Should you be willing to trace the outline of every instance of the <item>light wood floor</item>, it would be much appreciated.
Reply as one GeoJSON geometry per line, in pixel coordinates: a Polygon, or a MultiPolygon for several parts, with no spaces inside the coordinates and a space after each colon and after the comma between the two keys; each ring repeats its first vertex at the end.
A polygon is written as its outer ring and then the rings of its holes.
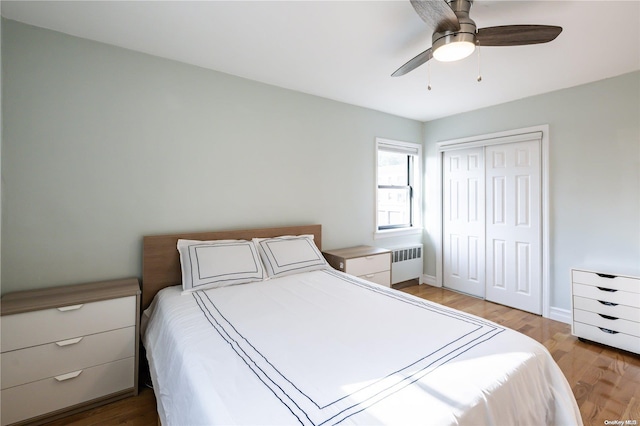
{"type": "MultiPolygon", "coordinates": [[[[640,356],[594,344],[581,342],[572,336],[569,325],[450,291],[425,285],[413,285],[401,289],[408,293],[485,318],[525,334],[545,345],[564,373],[576,397],[585,425],[604,426],[606,420],[632,421],[626,425],[640,425],[640,356]]],[[[138,426],[156,425],[155,399],[151,389],[142,388],[140,395],[53,422],[49,426],[131,425],[138,426]]]]}

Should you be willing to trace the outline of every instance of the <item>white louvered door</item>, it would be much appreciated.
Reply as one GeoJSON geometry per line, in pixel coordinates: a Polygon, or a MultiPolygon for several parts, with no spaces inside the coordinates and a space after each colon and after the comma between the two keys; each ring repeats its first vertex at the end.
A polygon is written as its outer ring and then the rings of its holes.
{"type": "Polygon", "coordinates": [[[484,201],[485,195],[484,186],[484,171],[483,148],[472,148],[445,152],[443,160],[443,183],[444,187],[443,226],[443,269],[445,286],[452,289],[484,298],[485,293],[484,282],[485,263],[484,252],[485,213],[484,201]]]}
{"type": "Polygon", "coordinates": [[[540,145],[538,140],[527,141],[486,147],[485,155],[486,199],[486,299],[533,313],[541,314],[541,206],[540,145]]]}

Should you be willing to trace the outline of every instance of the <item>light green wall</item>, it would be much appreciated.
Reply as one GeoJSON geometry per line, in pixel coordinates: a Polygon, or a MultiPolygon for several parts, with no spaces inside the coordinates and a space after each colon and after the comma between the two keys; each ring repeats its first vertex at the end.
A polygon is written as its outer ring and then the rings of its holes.
{"type": "Polygon", "coordinates": [[[322,223],[325,248],[362,244],[384,245],[394,241],[373,241],[375,136],[419,143],[423,140],[422,123],[271,86],[6,20],[2,23],[3,104],[4,138],[2,157],[4,200],[2,207],[2,292],[127,276],[141,276],[141,236],[149,234],[289,224],[322,223]]]}
{"type": "MultiPolygon", "coordinates": [[[[394,245],[398,240],[373,240],[374,137],[425,143],[427,215],[433,202],[435,142],[543,124],[550,125],[551,247],[551,306],[569,309],[569,268],[576,266],[640,273],[640,72],[425,123],[408,120],[62,34],[5,20],[2,24],[2,180],[2,292],[140,274],[141,236],[145,234],[301,223],[323,223],[325,248],[357,244],[394,245]]],[[[425,272],[435,276],[434,243],[427,234],[425,272]]]]}
{"type": "MultiPolygon", "coordinates": [[[[493,107],[432,121],[425,124],[425,155],[427,166],[427,182],[432,183],[426,192],[431,198],[426,200],[427,208],[433,204],[436,190],[433,186],[436,156],[436,142],[544,124],[549,124],[550,150],[550,229],[551,307],[570,310],[570,267],[580,267],[629,274],[640,274],[640,71],[629,74],[585,85],[528,98],[493,107]]],[[[426,246],[426,274],[435,275],[435,242],[427,237],[426,246]]]]}
{"type": "MultiPolygon", "coordinates": [[[[2,161],[2,131],[3,127],[2,122],[2,102],[0,101],[0,217],[2,210],[3,188],[2,169],[1,165],[2,161]]],[[[0,100],[2,99],[2,83],[1,85],[2,77],[2,24],[3,20],[0,18],[0,100]]],[[[1,243],[0,246],[0,289],[2,288],[1,283],[2,270],[1,251],[1,243]]],[[[1,228],[2,224],[0,219],[0,242],[2,238],[1,228]]],[[[2,4],[0,1],[0,11],[1,13],[2,4]]]]}

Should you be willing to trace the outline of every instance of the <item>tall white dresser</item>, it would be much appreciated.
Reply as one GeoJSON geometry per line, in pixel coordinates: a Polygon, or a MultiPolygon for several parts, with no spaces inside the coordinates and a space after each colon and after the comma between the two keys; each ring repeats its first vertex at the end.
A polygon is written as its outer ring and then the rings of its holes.
{"type": "Polygon", "coordinates": [[[137,394],[140,289],[137,278],[125,279],[4,294],[0,300],[1,312],[0,362],[1,366],[1,425],[43,422],[85,409],[137,394]]]}
{"type": "Polygon", "coordinates": [[[636,277],[577,269],[571,269],[573,300],[573,316],[572,333],[579,338],[596,342],[640,354],[640,278],[636,277]]]}

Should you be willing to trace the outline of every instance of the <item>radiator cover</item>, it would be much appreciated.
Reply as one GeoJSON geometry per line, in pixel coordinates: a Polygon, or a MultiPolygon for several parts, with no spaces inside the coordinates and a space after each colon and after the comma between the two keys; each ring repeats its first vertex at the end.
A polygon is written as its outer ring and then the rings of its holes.
{"type": "Polygon", "coordinates": [[[423,244],[415,244],[413,245],[408,245],[392,247],[388,247],[392,252],[391,282],[394,284],[413,279],[419,279],[420,284],[422,282],[423,264],[423,244]]]}

